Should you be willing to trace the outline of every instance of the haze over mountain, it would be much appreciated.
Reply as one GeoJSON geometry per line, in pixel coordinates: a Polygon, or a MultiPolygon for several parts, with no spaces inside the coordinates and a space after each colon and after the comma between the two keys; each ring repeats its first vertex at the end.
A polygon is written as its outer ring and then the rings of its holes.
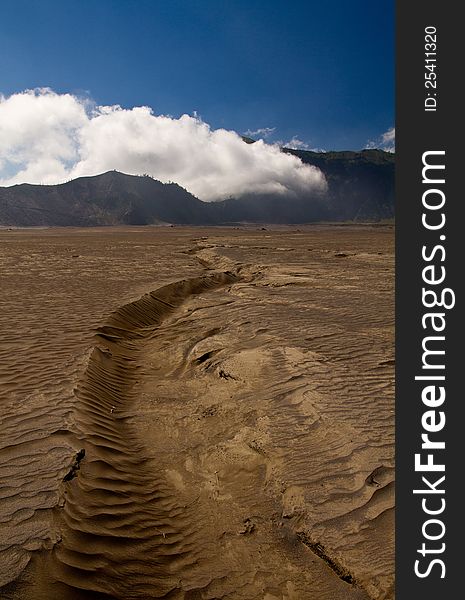
{"type": "Polygon", "coordinates": [[[58,185],[40,185],[22,184],[0,188],[0,226],[93,226],[171,224],[222,224],[246,222],[261,223],[300,223],[324,221],[376,220],[394,217],[394,155],[380,150],[366,150],[359,152],[335,152],[321,153],[299,150],[282,149],[287,153],[295,155],[305,164],[317,166],[327,180],[327,189],[322,192],[318,190],[296,194],[245,193],[240,196],[214,202],[203,202],[176,183],[164,184],[148,176],[137,176],[111,171],[92,177],[83,177],[58,185]]]}

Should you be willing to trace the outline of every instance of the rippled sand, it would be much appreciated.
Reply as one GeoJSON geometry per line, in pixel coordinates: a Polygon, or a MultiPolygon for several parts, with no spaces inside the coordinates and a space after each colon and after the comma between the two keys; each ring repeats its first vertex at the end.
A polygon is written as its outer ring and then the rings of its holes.
{"type": "Polygon", "coordinates": [[[394,415],[393,410],[393,229],[388,226],[311,226],[276,230],[167,228],[0,230],[1,329],[0,350],[0,595],[1,599],[51,600],[183,598],[188,599],[340,600],[393,598],[394,415]]]}

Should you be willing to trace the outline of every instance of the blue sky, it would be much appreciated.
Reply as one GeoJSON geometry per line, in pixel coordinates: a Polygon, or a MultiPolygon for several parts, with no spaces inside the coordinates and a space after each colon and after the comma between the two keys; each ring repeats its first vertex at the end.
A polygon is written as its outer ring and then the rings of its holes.
{"type": "Polygon", "coordinates": [[[221,127],[241,132],[274,128],[267,141],[287,141],[295,137],[312,148],[335,149],[362,149],[371,140],[376,140],[394,124],[394,0],[334,0],[330,2],[313,1],[239,0],[232,1],[210,0],[3,0],[0,4],[0,92],[6,96],[25,89],[46,86],[57,92],[89,96],[99,104],[119,104],[127,108],[143,105],[151,106],[156,113],[175,116],[196,111],[213,128],[221,127]]]}

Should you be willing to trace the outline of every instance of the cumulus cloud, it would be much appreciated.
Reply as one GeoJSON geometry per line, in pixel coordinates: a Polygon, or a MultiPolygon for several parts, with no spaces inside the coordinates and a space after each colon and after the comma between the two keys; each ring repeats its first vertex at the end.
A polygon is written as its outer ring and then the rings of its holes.
{"type": "Polygon", "coordinates": [[[395,152],[395,128],[391,127],[385,132],[375,140],[371,140],[367,142],[366,149],[381,149],[387,152],[395,152]]]}
{"type": "Polygon", "coordinates": [[[68,94],[57,94],[46,87],[14,94],[9,97],[0,96],[0,185],[11,185],[17,183],[59,183],[76,177],[94,175],[113,169],[132,174],[149,174],[163,182],[175,181],[203,200],[210,201],[248,193],[297,193],[325,190],[326,182],[320,170],[281,152],[277,146],[268,144],[261,140],[253,144],[245,144],[237,133],[221,129],[213,130],[197,116],[182,115],[178,118],[154,114],[151,108],[142,106],[126,109],[117,106],[95,106],[87,100],[68,94]]]}

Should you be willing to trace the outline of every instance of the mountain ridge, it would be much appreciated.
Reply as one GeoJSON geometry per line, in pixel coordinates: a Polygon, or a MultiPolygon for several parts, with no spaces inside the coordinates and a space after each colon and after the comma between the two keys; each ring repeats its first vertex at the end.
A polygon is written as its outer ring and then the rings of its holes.
{"type": "Polygon", "coordinates": [[[163,183],[147,175],[130,175],[115,170],[92,176],[85,176],[55,185],[18,184],[0,188],[0,226],[90,226],[176,224],[208,225],[247,222],[264,223],[301,223],[328,220],[378,220],[394,217],[394,155],[378,150],[350,151],[321,153],[283,148],[282,151],[297,156],[304,164],[311,164],[321,169],[328,183],[328,191],[323,195],[311,192],[300,195],[243,194],[239,197],[213,202],[204,202],[176,183],[163,183]]]}

